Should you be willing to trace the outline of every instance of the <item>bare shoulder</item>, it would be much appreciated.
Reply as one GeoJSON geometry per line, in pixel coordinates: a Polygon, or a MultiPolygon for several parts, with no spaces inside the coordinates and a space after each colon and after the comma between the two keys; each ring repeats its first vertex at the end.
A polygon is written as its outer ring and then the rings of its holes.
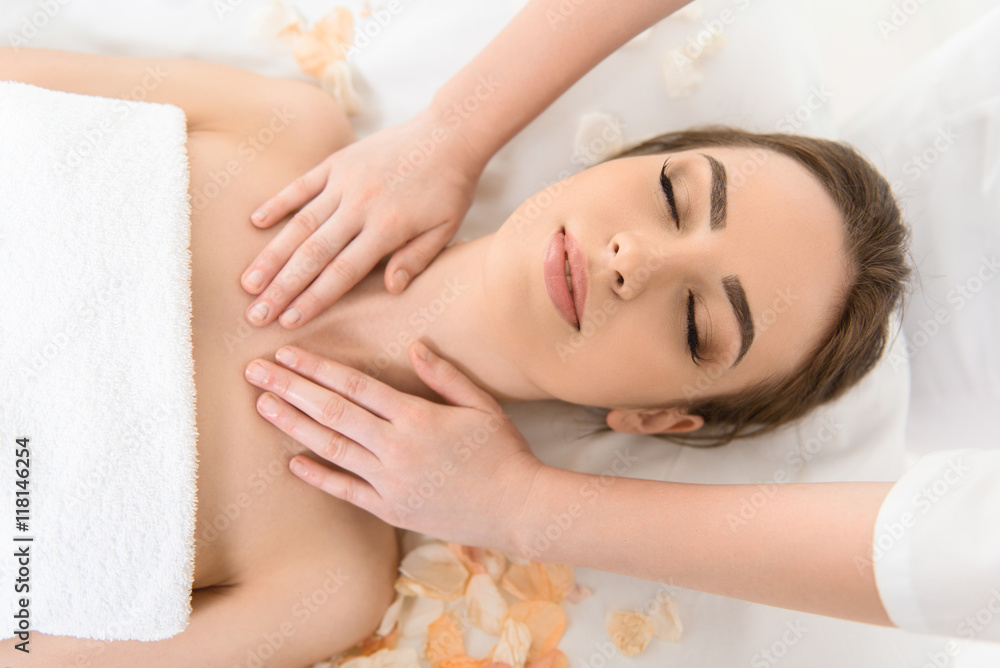
{"type": "Polygon", "coordinates": [[[172,104],[181,108],[187,117],[189,130],[205,130],[241,134],[262,129],[269,123],[296,120],[286,138],[304,139],[311,136],[313,141],[339,140],[343,143],[353,140],[353,133],[342,109],[330,96],[316,86],[304,82],[268,77],[221,64],[191,59],[144,58],[111,56],[42,49],[0,47],[0,80],[19,81],[55,90],[112,98],[172,104]],[[307,127],[313,132],[309,136],[301,129],[307,127]]]}

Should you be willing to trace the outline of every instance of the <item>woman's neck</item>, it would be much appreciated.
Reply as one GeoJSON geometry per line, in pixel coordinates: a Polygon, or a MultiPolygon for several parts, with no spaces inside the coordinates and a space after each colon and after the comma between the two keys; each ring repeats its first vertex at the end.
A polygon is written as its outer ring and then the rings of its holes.
{"type": "Polygon", "coordinates": [[[492,239],[491,235],[448,247],[399,295],[391,295],[384,287],[384,263],[380,264],[357,286],[317,318],[306,335],[303,347],[350,365],[401,390],[431,399],[441,399],[417,378],[408,360],[407,350],[411,342],[418,339],[452,362],[478,385],[500,401],[512,401],[548,398],[504,357],[490,319],[484,292],[483,270],[486,252],[492,239]]]}

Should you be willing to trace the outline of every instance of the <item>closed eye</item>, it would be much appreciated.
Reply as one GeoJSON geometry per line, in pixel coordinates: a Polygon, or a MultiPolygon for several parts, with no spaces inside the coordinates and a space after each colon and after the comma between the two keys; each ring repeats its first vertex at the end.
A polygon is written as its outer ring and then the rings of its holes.
{"type": "Polygon", "coordinates": [[[673,188],[671,181],[666,175],[666,171],[670,163],[670,159],[666,158],[660,173],[660,183],[670,208],[671,213],[675,221],[678,231],[680,228],[680,223],[677,211],[673,188]]]}
{"type": "Polygon", "coordinates": [[[689,295],[687,313],[687,341],[693,362],[697,365],[699,361],[706,361],[706,358],[700,357],[699,352],[700,346],[698,334],[695,322],[695,317],[694,306],[695,300],[693,292],[689,291],[689,295]]]}

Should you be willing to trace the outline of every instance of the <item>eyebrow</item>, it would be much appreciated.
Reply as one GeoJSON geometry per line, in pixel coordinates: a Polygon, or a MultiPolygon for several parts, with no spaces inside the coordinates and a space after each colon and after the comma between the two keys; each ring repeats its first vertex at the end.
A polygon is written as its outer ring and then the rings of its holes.
{"type": "Polygon", "coordinates": [[[734,367],[742,360],[749,348],[754,338],[754,326],[745,292],[738,277],[733,275],[722,278],[722,283],[739,325],[741,340],[741,348],[736,360],[732,363],[730,368],[734,367]]]}
{"type": "Polygon", "coordinates": [[[714,231],[724,229],[726,224],[727,206],[727,172],[723,164],[713,157],[703,153],[698,153],[708,161],[711,167],[710,208],[710,229],[714,231]]]}
{"type": "MultiPolygon", "coordinates": [[[[730,368],[735,367],[744,357],[753,341],[755,332],[753,321],[746,295],[738,276],[732,275],[723,278],[722,284],[739,326],[741,342],[740,352],[730,368]]],[[[703,153],[698,153],[707,160],[711,168],[710,205],[710,230],[717,231],[725,228],[727,213],[727,192],[728,176],[724,165],[714,157],[703,153]]]]}

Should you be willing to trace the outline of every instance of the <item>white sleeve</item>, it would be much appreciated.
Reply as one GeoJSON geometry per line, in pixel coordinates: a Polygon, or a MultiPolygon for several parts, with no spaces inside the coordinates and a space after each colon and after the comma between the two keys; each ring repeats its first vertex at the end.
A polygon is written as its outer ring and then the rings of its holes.
{"type": "Polygon", "coordinates": [[[882,503],[875,525],[872,565],[879,594],[890,618],[897,626],[910,631],[982,640],[1000,641],[1000,450],[979,450],[964,449],[935,452],[925,456],[899,480],[882,503]]]}

